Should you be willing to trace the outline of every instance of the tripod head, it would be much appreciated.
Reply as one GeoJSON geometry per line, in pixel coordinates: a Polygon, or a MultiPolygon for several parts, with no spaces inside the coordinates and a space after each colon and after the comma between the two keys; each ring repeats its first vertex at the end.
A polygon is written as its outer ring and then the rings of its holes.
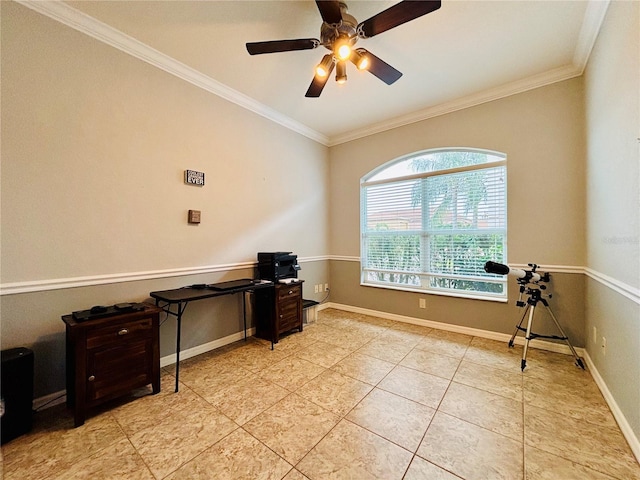
{"type": "MultiPolygon", "coordinates": [[[[547,286],[545,285],[528,285],[525,283],[518,282],[520,283],[519,294],[518,300],[516,302],[516,306],[520,307],[524,307],[526,304],[535,305],[541,300],[544,304],[547,304],[546,300],[543,296],[542,291],[546,290],[547,286]],[[528,296],[527,302],[523,301],[523,294],[528,296]]],[[[552,294],[550,293],[546,295],[546,298],[552,298],[552,294]]]]}

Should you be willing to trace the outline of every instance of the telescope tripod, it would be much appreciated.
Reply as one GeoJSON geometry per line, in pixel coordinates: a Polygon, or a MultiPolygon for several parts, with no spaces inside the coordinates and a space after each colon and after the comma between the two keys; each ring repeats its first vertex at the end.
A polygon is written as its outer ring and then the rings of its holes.
{"type": "Polygon", "coordinates": [[[519,308],[527,305],[519,323],[516,327],[508,345],[512,348],[514,345],[514,340],[519,330],[525,332],[525,341],[521,363],[521,370],[524,371],[526,364],[526,358],[530,340],[537,338],[544,338],[560,340],[564,341],[570,349],[576,361],[576,365],[581,367],[584,371],[585,367],[583,362],[576,352],[552,311],[546,299],[542,296],[541,289],[546,287],[542,286],[535,288],[526,288],[524,284],[521,284],[520,291],[520,298],[516,304],[519,308]],[[536,307],[539,302],[543,304],[556,325],[562,336],[536,334],[531,331],[536,307]],[[521,300],[523,292],[530,296],[529,297],[526,304],[521,300]],[[521,326],[526,316],[528,312],[528,320],[526,329],[521,326]]]}

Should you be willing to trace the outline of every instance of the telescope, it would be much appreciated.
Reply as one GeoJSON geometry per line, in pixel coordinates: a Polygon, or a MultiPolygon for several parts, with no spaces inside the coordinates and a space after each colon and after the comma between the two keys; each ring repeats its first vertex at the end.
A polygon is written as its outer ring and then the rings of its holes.
{"type": "Polygon", "coordinates": [[[520,294],[515,306],[526,308],[508,344],[512,349],[518,331],[525,331],[525,339],[521,365],[522,372],[526,367],[526,359],[530,340],[537,338],[543,338],[561,340],[567,344],[576,360],[576,364],[584,370],[585,366],[582,360],[578,355],[550,308],[547,298],[551,298],[551,293],[545,298],[541,292],[547,289],[547,285],[538,285],[538,282],[550,282],[550,273],[537,273],[538,264],[529,263],[531,270],[512,268],[505,264],[489,261],[483,266],[486,273],[501,275],[511,275],[517,278],[520,294]],[[541,301],[562,335],[543,335],[532,332],[533,319],[536,306],[541,301]],[[521,326],[529,312],[527,327],[521,326]],[[523,301],[523,295],[528,295],[528,300],[523,301]]]}
{"type": "Polygon", "coordinates": [[[494,274],[505,275],[511,275],[516,277],[518,282],[524,284],[528,283],[547,282],[549,281],[549,273],[540,274],[535,272],[539,265],[528,263],[532,270],[527,270],[509,267],[508,265],[498,263],[490,261],[487,261],[484,267],[485,272],[494,274]]]}

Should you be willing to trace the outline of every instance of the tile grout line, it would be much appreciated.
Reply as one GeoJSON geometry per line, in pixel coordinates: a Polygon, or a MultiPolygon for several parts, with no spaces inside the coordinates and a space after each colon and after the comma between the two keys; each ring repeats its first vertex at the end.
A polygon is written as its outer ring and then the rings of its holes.
{"type": "MultiPolygon", "coordinates": [[[[378,386],[399,364],[413,349],[413,347],[399,362],[395,363],[393,368],[379,380],[365,396],[361,399],[343,415],[339,418],[338,422],[312,447],[306,453],[294,467],[297,471],[301,471],[297,467],[309,454],[320,443],[336,428],[339,423],[343,420],[352,424],[374,435],[403,449],[408,452],[412,453],[412,457],[407,466],[403,477],[410,466],[412,461],[415,456],[415,452],[411,452],[404,447],[396,443],[391,440],[386,438],[379,434],[354,422],[346,418],[357,406],[375,390],[378,386]]],[[[370,340],[349,354],[347,357],[352,354],[357,352],[363,347],[381,335],[384,332],[379,332],[370,340]]],[[[337,373],[369,385],[367,382],[363,382],[362,380],[345,375],[339,372],[335,372],[337,373]]],[[[382,360],[377,357],[373,357],[364,353],[360,353],[360,355],[368,356],[374,358],[378,360],[382,360]]],[[[342,359],[333,365],[325,370],[331,370],[334,365],[339,363],[342,359]]],[[[317,406],[324,409],[330,412],[336,414],[333,412],[320,405],[317,406]]],[[[385,331],[389,330],[389,327],[385,327],[385,331]]],[[[315,404],[312,400],[311,402],[315,404]]],[[[383,360],[384,361],[389,361],[387,360],[383,360]]],[[[418,444],[418,448],[420,444],[418,444]]]]}
{"type": "MultiPolygon", "coordinates": [[[[321,367],[322,371],[317,375],[297,386],[292,391],[287,388],[282,389],[287,392],[283,398],[270,405],[265,408],[260,407],[260,412],[256,414],[241,424],[229,417],[221,410],[198,392],[204,392],[202,382],[198,380],[196,383],[190,382],[190,384],[198,385],[198,391],[188,385],[181,382],[181,389],[192,393],[200,400],[211,406],[212,409],[220,415],[230,419],[234,423],[228,427],[236,426],[231,431],[216,441],[211,445],[205,447],[191,458],[183,462],[172,471],[161,478],[166,478],[196,459],[200,458],[218,444],[240,429],[247,434],[279,459],[283,460],[290,467],[284,475],[285,477],[295,471],[302,472],[297,468],[321,442],[325,441],[341,422],[344,421],[373,435],[410,453],[410,458],[403,473],[400,468],[393,471],[404,478],[410,470],[413,463],[417,457],[433,466],[440,468],[458,477],[458,475],[417,454],[426,438],[430,428],[433,426],[433,421],[436,414],[448,415],[461,421],[495,434],[501,435],[506,438],[513,440],[513,438],[484,427],[473,422],[457,416],[458,414],[452,415],[441,410],[442,405],[448,393],[453,393],[452,387],[454,387],[453,383],[477,390],[506,399],[513,400],[513,398],[486,389],[481,386],[469,385],[456,380],[456,376],[463,370],[463,361],[468,368],[465,374],[469,380],[481,373],[485,369],[486,375],[491,376],[500,372],[506,372],[515,373],[507,369],[500,366],[503,362],[502,359],[507,357],[501,354],[501,350],[488,344],[486,345],[477,344],[473,347],[473,343],[476,338],[482,339],[482,337],[476,337],[472,335],[461,357],[450,357],[437,351],[418,348],[421,344],[422,340],[420,340],[414,345],[398,361],[390,362],[368,354],[359,352],[364,346],[388,332],[396,331],[409,334],[413,334],[415,332],[394,329],[393,324],[388,326],[374,325],[381,330],[376,330],[369,340],[357,348],[328,367],[311,362],[315,365],[321,367]],[[300,396],[298,392],[306,385],[316,379],[328,371],[334,372],[349,378],[364,383],[370,388],[366,394],[361,398],[343,414],[336,414],[322,405],[318,405],[315,401],[304,398],[324,411],[332,413],[337,420],[311,447],[307,449],[294,466],[292,463],[245,429],[245,425],[268,410],[272,408],[284,399],[296,395],[300,396]],[[376,389],[420,405],[425,405],[416,401],[394,392],[381,388],[380,384],[391,375],[391,373],[398,367],[402,367],[408,370],[428,374],[447,381],[446,387],[435,408],[428,406],[427,407],[433,410],[433,414],[427,423],[424,431],[414,451],[400,445],[394,441],[385,437],[387,434],[384,428],[380,429],[381,433],[377,433],[369,428],[377,428],[375,422],[368,427],[363,427],[354,421],[346,418],[367,399],[371,397],[376,389]],[[332,369],[337,365],[337,364],[354,354],[388,363],[392,365],[389,371],[385,373],[379,378],[375,384],[367,382],[353,376],[332,369]],[[441,377],[437,375],[409,366],[400,364],[409,356],[418,351],[426,351],[432,354],[444,355],[450,358],[457,358],[458,362],[450,378],[441,377]],[[494,360],[487,355],[494,353],[498,355],[494,358],[500,362],[498,366],[491,364],[494,360]],[[489,364],[475,363],[478,361],[484,361],[489,364]],[[466,357],[472,353],[472,357],[466,357]]],[[[522,478],[527,479],[527,466],[529,463],[535,468],[532,472],[536,471],[536,456],[531,456],[527,457],[527,447],[526,443],[527,435],[527,431],[525,423],[525,412],[531,412],[531,408],[540,409],[538,413],[547,412],[557,415],[562,415],[563,408],[556,407],[556,401],[552,399],[548,404],[543,402],[541,407],[535,405],[541,403],[537,401],[533,404],[530,404],[525,401],[525,384],[531,382],[530,387],[541,382],[552,382],[549,386],[553,392],[558,391],[553,385],[563,381],[552,377],[546,377],[549,373],[559,369],[558,365],[559,357],[540,357],[540,363],[541,369],[536,371],[536,376],[526,375],[522,371],[518,372],[519,383],[520,387],[520,411],[522,415],[522,433],[521,437],[522,447],[521,451],[522,465],[522,478]],[[548,380],[552,378],[555,380],[548,380]]],[[[583,471],[577,469],[584,469],[606,475],[611,475],[612,478],[621,478],[619,473],[614,474],[606,471],[606,467],[598,466],[592,467],[584,463],[582,457],[575,457],[578,459],[567,458],[569,451],[557,453],[555,444],[548,444],[543,442],[541,445],[547,447],[538,449],[547,456],[540,458],[559,459],[573,463],[576,472],[583,471]]],[[[141,462],[155,479],[160,480],[151,469],[144,458],[135,446],[131,440],[132,436],[137,434],[147,428],[153,428],[150,425],[140,428],[130,435],[126,432],[124,426],[127,423],[122,423],[129,415],[120,415],[120,421],[115,411],[111,412],[109,410],[97,412],[96,417],[106,413],[108,417],[112,419],[118,427],[123,436],[122,440],[126,437],[129,444],[141,462]]],[[[291,351],[286,353],[282,358],[272,363],[275,364],[288,358],[294,357],[300,359],[297,355],[303,350],[324,340],[314,340],[309,345],[299,346],[291,351]]],[[[229,384],[225,379],[224,388],[230,385],[238,385],[245,379],[229,378],[229,384]]],[[[259,375],[260,371],[255,371],[246,367],[247,372],[252,376],[246,379],[251,381],[251,378],[264,378],[259,375]]],[[[112,447],[121,440],[119,440],[92,453],[92,455],[98,455],[112,447]]],[[[553,466],[554,462],[552,459],[547,466],[541,465],[545,472],[553,473],[553,466]]],[[[243,352],[238,352],[240,355],[236,357],[232,355],[227,358],[231,361],[238,361],[245,357],[243,352]]],[[[185,403],[181,401],[183,403],[172,402],[169,408],[174,409],[179,409],[185,403]]],[[[507,383],[500,387],[501,384],[495,384],[495,388],[506,393],[507,383]]],[[[286,424],[292,428],[296,425],[294,417],[286,424]]],[[[170,371],[163,369],[162,373],[170,377],[174,376],[170,371]]],[[[432,329],[425,335],[420,335],[424,338],[428,338],[435,331],[432,329]]],[[[202,360],[216,360],[218,356],[214,355],[206,358],[202,360]]],[[[260,362],[256,363],[256,360],[251,360],[251,365],[257,365],[264,359],[260,359],[260,362]]],[[[133,427],[138,426],[139,422],[135,421],[129,424],[133,427]]],[[[346,348],[340,345],[336,345],[330,342],[324,342],[340,348],[346,348]]],[[[223,354],[231,354],[237,349],[232,349],[223,354]]],[[[325,336],[327,332],[323,329],[320,333],[325,336]]],[[[57,475],[52,473],[46,476],[46,478],[57,475]]],[[[568,380],[577,379],[577,377],[567,377],[568,380]]],[[[407,418],[407,422],[411,422],[411,414],[407,418]]],[[[538,447],[531,446],[530,450],[536,450],[538,447]]],[[[248,354],[254,355],[254,352],[245,351],[248,354]]],[[[533,435],[539,429],[533,428],[533,435]]],[[[619,433],[619,428],[611,428],[619,433]]],[[[196,368],[193,373],[200,373],[196,368]]],[[[485,385],[485,383],[481,382],[477,385],[485,385]]],[[[563,369],[558,373],[565,373],[563,369]]],[[[408,412],[415,412],[415,410],[409,410],[408,412]]],[[[316,471],[314,467],[311,471],[310,472],[316,471]]],[[[533,413],[535,419],[536,410],[533,413]]],[[[535,395],[545,393],[539,392],[535,395]]],[[[216,397],[209,397],[215,400],[216,397]]],[[[531,428],[529,435],[532,435],[531,428]]],[[[186,374],[188,369],[184,369],[186,374]]],[[[533,415],[529,413],[529,418],[533,415]]],[[[518,456],[514,456],[515,461],[518,456]]],[[[499,377],[503,378],[502,373],[499,377]]],[[[589,378],[593,379],[592,374],[589,378]]],[[[393,347],[384,347],[386,349],[393,347]]],[[[185,379],[189,381],[186,375],[185,379]]],[[[532,389],[530,392],[535,393],[532,389]]],[[[504,377],[508,377],[505,373],[504,377]]],[[[569,386],[573,386],[572,382],[569,386]]],[[[166,415],[165,411],[162,415],[166,415]]],[[[384,410],[379,411],[384,413],[384,410]]]]}

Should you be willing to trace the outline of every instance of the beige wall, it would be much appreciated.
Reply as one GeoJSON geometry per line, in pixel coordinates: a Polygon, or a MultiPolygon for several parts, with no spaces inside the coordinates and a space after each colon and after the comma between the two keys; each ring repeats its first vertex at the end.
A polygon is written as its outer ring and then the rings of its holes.
{"type": "MultiPolygon", "coordinates": [[[[331,301],[407,316],[506,333],[511,332],[518,312],[512,305],[517,291],[511,281],[508,304],[375,289],[359,286],[359,223],[359,179],[373,168],[409,152],[438,147],[474,147],[505,152],[508,157],[508,262],[554,265],[552,307],[576,346],[585,346],[636,436],[640,436],[640,322],[637,295],[623,296],[601,282],[565,271],[567,266],[586,266],[633,290],[640,286],[638,232],[638,105],[638,2],[612,2],[584,79],[577,78],[339,145],[327,148],[18,5],[0,1],[2,48],[1,283],[33,282],[211,266],[232,265],[217,272],[0,296],[2,349],[26,345],[36,351],[36,397],[64,389],[64,330],[59,316],[91,305],[146,300],[150,291],[253,275],[252,267],[233,267],[253,260],[259,250],[290,250],[310,260],[302,262],[306,298],[322,299],[324,295],[312,293],[314,283],[331,283],[331,301]],[[181,181],[185,168],[206,172],[206,187],[188,187],[181,181]],[[604,356],[590,335],[593,326],[608,338],[609,352],[604,356]],[[204,221],[198,227],[186,224],[187,209],[201,209],[204,221]],[[418,309],[418,297],[427,297],[427,309],[418,309]],[[330,254],[345,260],[314,260],[330,254]]],[[[183,349],[193,348],[241,331],[238,300],[230,297],[191,305],[183,333],[183,349]]],[[[175,320],[167,317],[161,326],[161,356],[174,353],[175,320]]],[[[539,327],[551,329],[548,320],[540,319],[539,327]]]]}
{"type": "MultiPolygon", "coordinates": [[[[359,284],[360,275],[359,262],[339,260],[331,260],[331,277],[334,288],[331,294],[331,302],[429,321],[511,335],[515,326],[523,316],[523,310],[515,307],[515,300],[518,295],[518,287],[515,281],[509,283],[509,303],[503,303],[414,293],[370,287],[353,287],[359,284]],[[419,298],[426,298],[426,308],[419,308],[419,298]]],[[[583,302],[584,282],[583,275],[554,273],[550,284],[554,297],[550,302],[552,311],[575,346],[584,346],[584,306],[583,302]]],[[[534,318],[535,333],[560,334],[543,306],[539,303],[534,318]]]]}
{"type": "Polygon", "coordinates": [[[640,186],[640,2],[613,1],[610,5],[585,73],[585,88],[587,151],[586,159],[587,181],[586,197],[587,215],[587,266],[595,276],[608,276],[609,287],[600,281],[588,280],[586,292],[586,331],[590,333],[586,348],[595,365],[636,437],[640,439],[640,295],[640,186]],[[606,353],[601,349],[602,337],[607,339],[606,353]],[[594,327],[597,335],[593,336],[594,327]]]}
{"type": "Polygon", "coordinates": [[[212,265],[255,260],[255,251],[288,248],[301,256],[326,255],[325,185],[327,148],[123,53],[16,4],[3,2],[2,151],[3,155],[2,282],[7,282],[212,265]],[[206,185],[201,188],[183,184],[185,168],[205,172],[206,185]],[[202,223],[198,226],[187,225],[187,210],[202,210],[202,223]]]}
{"type": "MultiPolygon", "coordinates": [[[[13,2],[1,2],[2,89],[1,282],[4,287],[23,282],[43,284],[51,279],[59,283],[71,278],[88,278],[88,286],[1,296],[2,349],[25,345],[36,350],[36,397],[64,388],[63,325],[59,316],[94,305],[146,300],[150,291],[253,275],[252,267],[235,270],[235,265],[254,262],[258,251],[291,250],[301,258],[325,258],[328,253],[327,187],[328,180],[328,148],[13,2]],[[158,271],[230,265],[230,271],[92,286],[104,275],[146,274],[158,271]],[[206,185],[201,188],[183,184],[185,168],[205,172],[206,185]],[[199,226],[187,225],[187,210],[202,210],[202,222],[199,226]]],[[[239,331],[239,300],[228,298],[190,305],[183,332],[183,349],[194,347],[239,331]]],[[[313,294],[313,284],[329,282],[327,261],[303,261],[300,276],[305,279],[305,297],[320,300],[323,296],[313,294]]],[[[174,353],[175,323],[171,317],[161,327],[161,356],[174,353]]]]}
{"type": "Polygon", "coordinates": [[[591,268],[636,288],[640,288],[640,167],[640,67],[639,2],[613,1],[610,6],[585,74],[587,135],[587,262],[591,268]]]}
{"type": "MultiPolygon", "coordinates": [[[[543,266],[582,266],[585,260],[584,223],[584,162],[583,85],[580,77],[460,111],[332,147],[330,151],[331,206],[330,221],[330,249],[333,255],[358,259],[360,254],[359,235],[359,180],[374,168],[400,156],[426,149],[444,147],[472,147],[507,153],[508,223],[508,262],[512,264],[538,263],[543,266]]],[[[331,278],[336,288],[331,298],[334,302],[436,321],[506,333],[512,332],[519,311],[512,306],[518,292],[514,281],[509,284],[509,304],[385,290],[360,286],[358,261],[333,260],[331,278]],[[426,297],[427,309],[418,309],[419,297],[426,297]]],[[[550,301],[554,312],[566,328],[569,336],[576,345],[584,345],[583,309],[584,281],[581,274],[552,273],[555,300],[550,301]]],[[[545,323],[539,323],[540,330],[544,333],[545,323]]],[[[558,333],[553,327],[547,333],[558,333]]]]}
{"type": "Polygon", "coordinates": [[[333,147],[330,151],[331,207],[330,248],[332,255],[359,256],[359,183],[361,178],[377,166],[406,154],[426,149],[444,147],[468,147],[499,151],[507,154],[508,184],[508,258],[511,263],[538,263],[542,265],[583,265],[585,257],[584,232],[584,142],[582,80],[577,78],[370,136],[333,147]]]}

